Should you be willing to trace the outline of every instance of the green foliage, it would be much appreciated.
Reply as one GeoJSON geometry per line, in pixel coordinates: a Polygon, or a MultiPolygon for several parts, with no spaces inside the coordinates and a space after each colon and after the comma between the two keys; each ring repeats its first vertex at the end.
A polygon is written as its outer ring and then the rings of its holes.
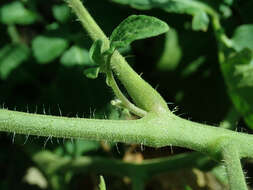
{"type": "Polygon", "coordinates": [[[246,25],[242,25],[237,28],[236,29],[233,36],[232,40],[233,42],[233,47],[238,51],[240,51],[244,49],[244,48],[248,48],[252,50],[253,50],[253,24],[250,24],[246,25]]]}
{"type": "Polygon", "coordinates": [[[231,53],[226,61],[222,66],[223,72],[228,88],[228,92],[237,110],[243,115],[246,122],[252,129],[253,125],[253,111],[252,107],[253,101],[252,102],[253,86],[253,77],[252,73],[253,65],[253,39],[252,35],[253,29],[253,25],[247,24],[249,25],[242,25],[237,27],[232,38],[233,47],[237,52],[231,53]]]}
{"type": "Polygon", "coordinates": [[[66,51],[65,51],[60,60],[61,63],[66,66],[84,65],[90,65],[91,63],[91,61],[89,57],[89,52],[85,49],[78,46],[72,46],[66,51]]]}
{"type": "Polygon", "coordinates": [[[180,60],[182,56],[182,51],[179,44],[177,31],[174,29],[170,29],[165,35],[164,46],[163,50],[158,62],[157,63],[157,69],[164,71],[168,71],[176,69],[176,68],[180,62],[180,60]]]}
{"type": "Polygon", "coordinates": [[[204,12],[199,12],[195,14],[192,21],[192,26],[193,30],[201,30],[206,31],[208,29],[209,19],[206,13],[204,12]]]}
{"type": "Polygon", "coordinates": [[[252,50],[246,49],[232,55],[222,66],[223,71],[226,82],[228,86],[228,93],[230,96],[235,106],[240,113],[244,116],[245,120],[250,127],[253,127],[253,106],[252,108],[253,102],[252,96],[253,92],[253,55],[252,50]]]}
{"type": "Polygon", "coordinates": [[[56,20],[62,23],[64,23],[68,21],[70,17],[71,13],[70,15],[70,8],[65,4],[61,4],[63,5],[54,5],[52,8],[53,14],[56,20]]]}
{"type": "Polygon", "coordinates": [[[67,40],[62,38],[57,37],[41,36],[43,35],[35,37],[32,42],[32,47],[33,53],[37,61],[42,64],[51,62],[52,61],[61,55],[63,51],[67,48],[68,44],[68,42],[67,40]]]}
{"type": "Polygon", "coordinates": [[[5,46],[1,49],[0,50],[0,78],[3,79],[7,79],[8,75],[28,58],[29,54],[29,50],[27,46],[26,45],[16,44],[10,44],[5,46]]]}
{"type": "Polygon", "coordinates": [[[97,65],[96,67],[90,68],[85,69],[84,71],[84,75],[88,78],[92,79],[96,79],[98,76],[100,69],[97,65]]]}
{"type": "Polygon", "coordinates": [[[129,45],[131,43],[136,40],[143,39],[159,35],[168,31],[169,29],[168,25],[164,22],[154,17],[147,16],[143,15],[133,15],[131,16],[130,16],[119,24],[113,31],[110,37],[111,46],[115,47],[116,48],[125,47],[129,45]]]}
{"type": "Polygon", "coordinates": [[[26,25],[34,23],[38,18],[37,14],[34,12],[30,10],[25,8],[23,4],[19,1],[14,1],[10,3],[5,5],[0,8],[0,22],[4,23],[5,24],[17,24],[26,25]]]}
{"type": "Polygon", "coordinates": [[[103,42],[100,40],[96,40],[92,45],[89,51],[89,55],[91,62],[92,60],[93,65],[90,65],[90,67],[85,69],[84,71],[84,75],[88,78],[92,79],[96,79],[97,78],[100,71],[100,69],[102,73],[104,67],[105,67],[104,59],[102,55],[102,46],[103,42]]]}
{"type": "Polygon", "coordinates": [[[146,10],[154,8],[159,8],[167,12],[177,13],[182,14],[188,14],[193,16],[193,20],[192,27],[195,30],[201,30],[206,31],[208,27],[209,21],[209,19],[205,11],[206,7],[205,4],[202,3],[198,1],[192,0],[155,0],[151,1],[147,0],[111,0],[114,2],[120,3],[125,5],[129,5],[137,9],[142,9],[146,10]]]}

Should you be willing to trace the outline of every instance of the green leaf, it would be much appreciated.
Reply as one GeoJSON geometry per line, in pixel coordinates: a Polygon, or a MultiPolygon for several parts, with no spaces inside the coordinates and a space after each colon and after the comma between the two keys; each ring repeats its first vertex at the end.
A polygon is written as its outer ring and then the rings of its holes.
{"type": "Polygon", "coordinates": [[[66,51],[65,51],[60,60],[61,64],[65,65],[66,66],[85,65],[91,65],[91,61],[89,57],[89,52],[85,49],[78,46],[72,46],[71,48],[66,51]]]}
{"type": "Polygon", "coordinates": [[[170,29],[166,34],[164,42],[164,48],[159,60],[157,64],[157,67],[159,70],[166,71],[174,70],[178,65],[180,61],[182,54],[182,53],[178,40],[178,36],[176,30],[172,29],[170,29]]]}
{"type": "Polygon", "coordinates": [[[67,5],[63,4],[61,5],[54,5],[52,9],[53,13],[54,16],[56,20],[63,23],[67,21],[68,21],[68,18],[69,20],[71,14],[70,13],[70,9],[67,5]]]}
{"type": "Polygon", "coordinates": [[[26,25],[34,23],[38,18],[37,14],[25,8],[21,1],[15,1],[1,7],[0,10],[0,22],[4,23],[5,24],[19,24],[26,25]]]}
{"type": "Polygon", "coordinates": [[[206,13],[202,11],[200,11],[196,13],[193,18],[192,22],[192,26],[193,30],[200,30],[207,31],[209,22],[209,19],[206,13]]]}
{"type": "Polygon", "coordinates": [[[84,70],[84,74],[87,78],[94,79],[98,77],[99,72],[103,72],[103,68],[105,67],[105,62],[101,51],[103,43],[101,40],[96,40],[92,45],[89,51],[89,56],[93,63],[94,64],[93,67],[88,68],[84,70]]]}
{"type": "Polygon", "coordinates": [[[242,25],[240,26],[236,29],[232,38],[233,43],[234,47],[237,51],[240,51],[245,48],[249,48],[249,49],[253,50],[253,24],[249,24],[245,25],[242,25]]]}
{"type": "Polygon", "coordinates": [[[194,16],[193,21],[192,28],[195,30],[201,30],[206,31],[209,23],[209,19],[206,13],[206,9],[209,9],[208,5],[205,4],[199,1],[193,0],[142,0],[111,0],[114,2],[126,5],[130,5],[132,7],[137,9],[146,10],[154,8],[159,8],[165,11],[170,13],[187,14],[194,16]]]}
{"type": "Polygon", "coordinates": [[[225,18],[226,19],[230,17],[231,15],[232,17],[232,11],[230,7],[226,5],[222,4],[219,6],[219,11],[220,11],[224,19],[225,18]]]}
{"type": "Polygon", "coordinates": [[[117,48],[121,47],[125,47],[129,45],[132,42],[136,40],[147,38],[159,35],[168,31],[169,29],[168,25],[164,22],[154,17],[142,15],[132,15],[127,18],[119,24],[119,26],[115,28],[110,37],[110,41],[112,46],[117,48]]]}
{"type": "Polygon", "coordinates": [[[32,47],[33,53],[35,57],[39,63],[48,63],[56,58],[61,55],[63,51],[67,48],[68,44],[67,40],[62,38],[57,37],[41,36],[37,36],[32,42],[32,47]]]}
{"type": "Polygon", "coordinates": [[[222,69],[225,80],[228,87],[228,93],[230,97],[238,112],[241,113],[245,120],[248,125],[252,128],[253,128],[253,100],[252,96],[253,92],[253,53],[251,50],[247,49],[243,49],[243,50],[231,56],[226,62],[227,63],[222,64],[222,69]]]}
{"type": "Polygon", "coordinates": [[[25,45],[17,44],[11,44],[7,45],[1,49],[0,50],[0,78],[2,79],[6,79],[11,72],[13,70],[16,68],[29,57],[29,49],[25,45]]]}
{"type": "Polygon", "coordinates": [[[96,79],[98,76],[98,72],[99,74],[100,68],[98,67],[94,67],[92,68],[88,68],[84,70],[84,75],[88,78],[92,79],[96,79]]]}
{"type": "Polygon", "coordinates": [[[100,176],[99,190],[106,190],[106,187],[105,182],[103,176],[100,176]]]}
{"type": "Polygon", "coordinates": [[[98,40],[94,42],[91,47],[89,51],[89,56],[91,60],[95,63],[99,65],[103,64],[104,60],[102,54],[102,47],[103,43],[102,40],[98,40]]]}

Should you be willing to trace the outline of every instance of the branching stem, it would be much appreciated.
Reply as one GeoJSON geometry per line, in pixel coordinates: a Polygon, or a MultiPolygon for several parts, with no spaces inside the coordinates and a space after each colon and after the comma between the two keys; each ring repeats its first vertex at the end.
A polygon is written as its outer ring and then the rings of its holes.
{"type": "MultiPolygon", "coordinates": [[[[161,115],[173,114],[169,110],[166,103],[159,93],[140,77],[128,64],[124,58],[118,51],[115,51],[111,58],[111,62],[110,64],[111,68],[115,74],[115,75],[121,82],[124,86],[136,105],[147,112],[152,112],[161,115]]],[[[110,42],[103,32],[90,15],[86,9],[79,0],[66,0],[75,13],[81,22],[85,29],[91,37],[93,41],[102,40],[104,45],[102,51],[108,50],[110,46],[110,42]]]]}
{"type": "Polygon", "coordinates": [[[36,135],[41,136],[67,138],[83,139],[113,142],[120,142],[132,144],[140,144],[155,147],[162,147],[171,145],[176,146],[189,148],[209,155],[216,159],[221,149],[220,144],[224,139],[237,143],[240,148],[238,154],[242,157],[253,157],[253,139],[252,135],[245,134],[193,122],[174,116],[159,117],[155,114],[147,114],[144,118],[137,120],[106,120],[90,119],[72,118],[51,116],[35,114],[30,114],[21,112],[4,110],[0,109],[0,131],[11,132],[17,134],[36,135]]]}

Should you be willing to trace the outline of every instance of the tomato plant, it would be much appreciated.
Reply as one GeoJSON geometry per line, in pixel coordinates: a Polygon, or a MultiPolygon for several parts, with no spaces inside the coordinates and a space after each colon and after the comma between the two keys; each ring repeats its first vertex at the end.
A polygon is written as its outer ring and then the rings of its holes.
{"type": "MultiPolygon", "coordinates": [[[[233,9],[246,10],[252,3],[248,2],[240,4],[232,1],[210,2],[190,0],[156,0],[152,1],[134,0],[114,0],[98,4],[90,2],[90,13],[80,0],[68,0],[64,2],[58,2],[52,6],[38,1],[19,1],[7,2],[0,8],[0,20],[5,29],[2,33],[2,42],[8,36],[7,44],[0,50],[1,101],[7,101],[0,110],[0,131],[13,134],[11,147],[15,145],[20,146],[23,137],[17,134],[25,135],[25,147],[21,155],[28,155],[31,162],[19,171],[29,171],[24,178],[26,183],[40,184],[40,188],[57,189],[67,189],[77,184],[78,174],[90,171],[103,175],[108,174],[129,178],[133,189],[145,189],[145,185],[152,177],[161,173],[188,168],[198,168],[204,171],[211,171],[219,179],[221,188],[228,188],[233,190],[248,189],[240,159],[253,157],[253,139],[252,135],[236,131],[237,121],[250,131],[253,126],[252,77],[253,24],[247,24],[253,20],[243,14],[246,24],[230,23],[233,16],[233,9]],[[220,122],[220,125],[204,124],[197,117],[193,120],[178,114],[171,104],[166,102],[171,98],[187,110],[187,100],[196,95],[195,102],[191,105],[199,115],[209,118],[209,122],[220,122]],[[149,69],[151,77],[154,70],[156,78],[160,78],[164,89],[161,94],[130,66],[131,59],[123,57],[131,52],[137,54],[135,66],[137,71],[149,69]],[[164,158],[144,159],[143,146],[155,148],[178,147],[178,153],[164,158]],[[141,163],[123,161],[136,154],[128,152],[135,148],[134,143],[141,146],[141,163]],[[90,110],[89,117],[71,113],[64,115],[63,109],[83,112],[90,110]],[[42,137],[45,149],[41,151],[41,143],[26,142],[35,136],[42,137]],[[71,139],[61,145],[46,145],[60,139],[71,139]],[[202,96],[207,96],[206,104],[196,106],[196,102],[200,101],[202,96]],[[26,111],[5,108],[20,104],[26,111]],[[102,9],[116,7],[112,15],[102,9]],[[124,150],[124,156],[115,160],[111,158],[121,154],[120,149],[124,150]],[[101,28],[92,16],[97,14],[100,19],[101,28]],[[106,25],[104,14],[114,23],[106,25]],[[165,91],[173,94],[170,98],[164,97],[165,91]],[[189,64],[180,64],[192,60],[194,56],[199,56],[189,64]],[[35,170],[39,177],[30,177],[35,170]],[[155,66],[149,67],[147,62],[154,62],[155,66]],[[114,20],[121,20],[116,28],[114,20]],[[233,27],[234,31],[229,34],[227,30],[233,27]],[[48,15],[48,8],[52,8],[52,13],[48,15]],[[110,36],[107,31],[106,27],[110,26],[110,36]],[[142,63],[142,67],[138,68],[139,59],[142,63]],[[76,16],[80,22],[73,22],[76,16]],[[121,148],[116,143],[124,143],[121,148]],[[185,38],[180,44],[180,37],[185,38]],[[46,10],[43,16],[40,11],[46,10]],[[210,89],[209,84],[216,87],[210,89]],[[86,36],[81,26],[86,30],[86,36]],[[203,43],[201,47],[196,42],[203,43]],[[191,95],[192,89],[196,92],[191,95]],[[41,27],[45,30],[42,34],[41,27]],[[43,102],[47,102],[46,107],[43,102]],[[114,17],[118,14],[119,18],[114,17]]],[[[16,186],[10,183],[14,177],[8,173],[8,179],[0,185],[6,189],[16,186]]],[[[100,189],[106,189],[106,184],[113,188],[111,181],[100,176],[100,189]]],[[[180,182],[178,189],[190,189],[195,188],[190,182],[180,182]]],[[[6,162],[7,157],[3,156],[2,160],[6,162]]]]}

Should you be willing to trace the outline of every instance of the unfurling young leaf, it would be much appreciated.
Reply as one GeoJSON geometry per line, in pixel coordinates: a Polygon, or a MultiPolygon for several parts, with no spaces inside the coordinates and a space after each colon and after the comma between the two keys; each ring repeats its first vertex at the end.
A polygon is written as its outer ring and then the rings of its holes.
{"type": "Polygon", "coordinates": [[[127,46],[132,42],[136,40],[147,38],[159,35],[168,31],[169,29],[168,25],[164,22],[154,17],[142,15],[132,15],[127,18],[119,24],[119,26],[115,28],[110,37],[111,47],[116,48],[126,47],[127,46]]]}

